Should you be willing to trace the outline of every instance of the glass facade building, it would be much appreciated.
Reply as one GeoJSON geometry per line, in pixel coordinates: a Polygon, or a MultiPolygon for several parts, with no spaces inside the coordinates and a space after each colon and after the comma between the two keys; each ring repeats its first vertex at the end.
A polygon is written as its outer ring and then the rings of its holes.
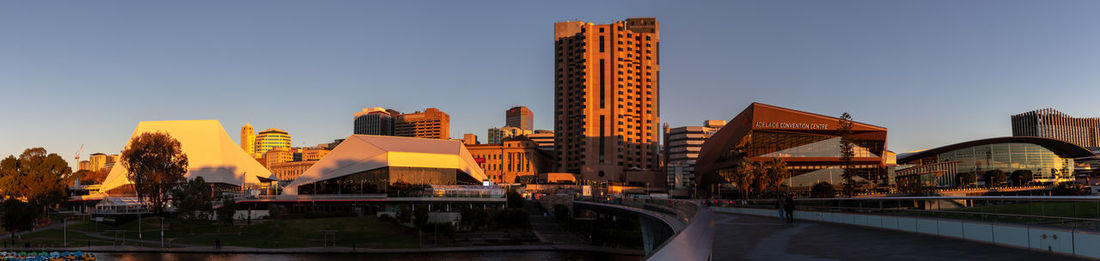
{"type": "Polygon", "coordinates": [[[1074,180],[1075,158],[1092,157],[1092,153],[1086,149],[1061,140],[1035,137],[1007,137],[973,141],[961,143],[901,156],[898,160],[898,164],[910,164],[914,166],[897,170],[899,183],[921,180],[926,185],[938,187],[948,187],[961,186],[958,176],[965,173],[973,174],[978,184],[986,185],[984,175],[994,170],[998,170],[1007,175],[1023,170],[1031,173],[1033,182],[1061,182],[1074,180]]]}
{"type": "Polygon", "coordinates": [[[456,169],[440,168],[408,167],[383,167],[353,174],[299,185],[299,194],[305,195],[324,194],[386,194],[390,196],[406,196],[421,193],[431,185],[478,185],[482,183],[465,173],[462,173],[456,169]]]}
{"type": "MultiPolygon", "coordinates": [[[[701,193],[709,193],[715,185],[729,182],[722,177],[733,176],[737,168],[737,156],[742,149],[753,162],[770,161],[776,157],[786,162],[791,177],[783,184],[796,192],[806,190],[815,183],[824,182],[839,186],[842,182],[843,165],[840,152],[841,137],[838,118],[805,112],[754,102],[704,143],[695,166],[696,175],[701,193]]],[[[857,122],[853,122],[851,136],[854,141],[854,155],[852,162],[857,173],[857,180],[867,180],[873,185],[886,180],[885,156],[887,128],[857,122]]]]}

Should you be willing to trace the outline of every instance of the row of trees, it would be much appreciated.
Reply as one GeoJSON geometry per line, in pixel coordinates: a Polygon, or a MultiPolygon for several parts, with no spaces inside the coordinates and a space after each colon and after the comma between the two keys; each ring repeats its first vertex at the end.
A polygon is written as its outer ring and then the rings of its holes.
{"type": "Polygon", "coordinates": [[[48,208],[64,200],[70,185],[76,177],[66,161],[56,153],[48,153],[44,148],[29,148],[17,157],[9,156],[0,161],[0,195],[4,200],[3,206],[4,210],[3,227],[10,232],[26,231],[32,228],[35,220],[43,216],[48,208]]]}
{"type": "Polygon", "coordinates": [[[738,147],[735,152],[737,161],[733,172],[721,172],[722,176],[729,182],[736,184],[742,194],[742,196],[746,198],[753,194],[763,196],[770,191],[778,193],[782,186],[783,182],[791,177],[786,162],[779,158],[774,158],[770,161],[752,161],[743,147],[738,147]]]}
{"type": "MultiPolygon", "coordinates": [[[[1007,183],[1012,185],[1019,186],[1025,185],[1029,183],[1033,180],[1033,174],[1031,170],[1017,170],[1006,174],[1003,170],[995,169],[982,173],[982,180],[985,182],[986,186],[995,186],[1005,184],[1007,183]]],[[[977,180],[976,173],[968,172],[966,173],[960,173],[956,175],[956,181],[959,187],[968,187],[973,185],[977,180]]]]}

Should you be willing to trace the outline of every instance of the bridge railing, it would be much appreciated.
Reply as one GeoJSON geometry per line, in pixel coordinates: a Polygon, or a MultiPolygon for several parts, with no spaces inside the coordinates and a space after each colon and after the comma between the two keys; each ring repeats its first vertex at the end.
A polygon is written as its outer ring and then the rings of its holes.
{"type": "Polygon", "coordinates": [[[621,198],[610,199],[604,198],[583,198],[579,201],[585,201],[626,206],[659,214],[668,217],[660,220],[667,222],[676,222],[680,224],[667,224],[676,232],[647,255],[646,260],[668,260],[703,261],[710,260],[714,230],[713,214],[698,201],[688,200],[662,199],[643,199],[621,198]]]}
{"type": "MultiPolygon", "coordinates": [[[[963,196],[959,197],[886,197],[864,198],[815,198],[795,200],[796,210],[902,216],[946,218],[950,219],[973,220],[991,223],[1012,223],[1100,231],[1100,197],[1090,196],[963,196]]],[[[776,205],[775,199],[751,199],[749,200],[727,200],[707,201],[708,204],[726,207],[741,207],[774,209],[776,205]]]]}

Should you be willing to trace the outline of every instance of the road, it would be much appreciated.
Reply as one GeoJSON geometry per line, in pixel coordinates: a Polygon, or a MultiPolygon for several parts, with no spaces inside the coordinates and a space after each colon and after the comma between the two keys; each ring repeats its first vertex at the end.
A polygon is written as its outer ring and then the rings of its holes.
{"type": "Polygon", "coordinates": [[[803,260],[807,261],[852,260],[898,261],[917,260],[1082,260],[1067,256],[941,237],[836,224],[808,222],[799,222],[795,224],[780,224],[778,219],[755,216],[715,213],[716,230],[713,249],[713,260],[803,260]]]}

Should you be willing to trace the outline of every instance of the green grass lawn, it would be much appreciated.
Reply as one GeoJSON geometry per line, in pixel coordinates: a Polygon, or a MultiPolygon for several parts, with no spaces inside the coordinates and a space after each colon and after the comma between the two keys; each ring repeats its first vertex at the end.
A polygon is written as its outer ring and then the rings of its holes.
{"type": "MultiPolygon", "coordinates": [[[[335,230],[335,241],[337,246],[346,247],[356,246],[362,248],[414,248],[419,246],[416,231],[396,225],[382,222],[374,217],[337,217],[332,218],[297,219],[285,220],[269,220],[261,223],[257,222],[250,225],[221,225],[211,222],[191,222],[180,220],[169,220],[165,225],[165,238],[173,242],[183,244],[213,246],[216,240],[221,240],[223,246],[237,246],[267,248],[322,247],[325,241],[322,230],[335,230]]],[[[136,220],[117,226],[111,226],[89,222],[76,223],[69,226],[71,238],[74,230],[102,233],[113,237],[117,232],[106,232],[112,230],[123,230],[126,239],[138,239],[138,224],[136,220]]],[[[143,240],[160,241],[160,222],[158,217],[141,219],[141,235],[143,240]]],[[[36,235],[52,231],[35,232],[35,238],[54,239],[53,234],[36,235]]],[[[112,242],[103,242],[108,246],[112,242]]]]}
{"type": "Polygon", "coordinates": [[[1085,218],[1100,218],[1100,212],[1097,211],[1100,206],[1097,202],[1036,202],[1034,203],[1025,203],[1009,204],[989,206],[979,206],[966,208],[952,209],[947,211],[979,212],[986,213],[1028,215],[1085,218]]]}
{"type": "Polygon", "coordinates": [[[947,218],[953,219],[974,220],[987,222],[1016,223],[1060,227],[1100,230],[1100,222],[1083,220],[1069,220],[1057,218],[1062,217],[1093,219],[1100,218],[1097,212],[1099,208],[1096,202],[1033,202],[1031,203],[1012,203],[1000,205],[980,206],[963,208],[947,209],[937,212],[912,211],[896,212],[896,215],[947,218]],[[1049,216],[1047,217],[1011,216],[1012,215],[1049,216]],[[988,213],[992,215],[974,214],[976,213],[988,213]],[[970,212],[968,213],[955,213],[957,212],[970,212]]]}

